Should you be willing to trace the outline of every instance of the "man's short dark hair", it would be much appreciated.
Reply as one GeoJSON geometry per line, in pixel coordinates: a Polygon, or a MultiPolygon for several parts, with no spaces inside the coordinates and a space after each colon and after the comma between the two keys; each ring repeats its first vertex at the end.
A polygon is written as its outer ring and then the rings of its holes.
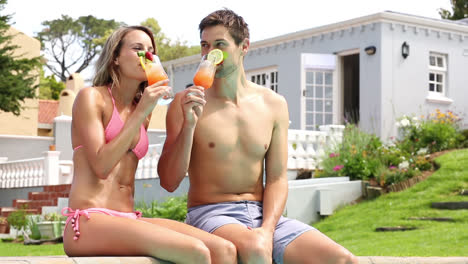
{"type": "Polygon", "coordinates": [[[234,40],[237,46],[246,38],[249,38],[249,32],[248,25],[241,16],[237,15],[236,13],[231,10],[227,9],[223,9],[219,10],[213,12],[204,18],[202,20],[199,25],[200,36],[205,28],[219,25],[223,25],[226,29],[227,28],[231,36],[234,40]]]}

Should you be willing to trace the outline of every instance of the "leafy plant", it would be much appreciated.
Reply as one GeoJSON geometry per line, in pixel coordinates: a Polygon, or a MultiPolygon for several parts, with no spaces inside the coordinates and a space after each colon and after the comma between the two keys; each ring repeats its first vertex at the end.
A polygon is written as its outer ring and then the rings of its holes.
{"type": "Polygon", "coordinates": [[[55,212],[54,212],[52,213],[51,213],[44,215],[43,220],[46,221],[62,221],[66,220],[66,217],[55,212]]]}
{"type": "Polygon", "coordinates": [[[26,211],[24,209],[20,209],[18,210],[13,212],[8,215],[7,220],[9,224],[17,230],[21,232],[24,232],[24,229],[27,225],[26,211]]]}
{"type": "Polygon", "coordinates": [[[148,205],[144,202],[139,202],[136,207],[136,210],[142,212],[143,217],[156,218],[163,218],[170,219],[182,222],[185,221],[187,210],[187,195],[179,197],[171,197],[165,200],[164,202],[160,203],[156,201],[152,201],[150,205],[148,205]]]}
{"type": "Polygon", "coordinates": [[[7,224],[8,222],[6,217],[1,217],[0,215],[0,224],[7,224]]]}
{"type": "Polygon", "coordinates": [[[368,134],[361,131],[354,125],[347,125],[343,134],[343,140],[341,145],[333,146],[331,150],[328,151],[328,158],[325,158],[322,162],[323,171],[319,174],[322,176],[348,176],[352,179],[368,179],[375,176],[376,172],[380,165],[380,162],[377,158],[377,151],[383,144],[377,136],[368,134]]]}
{"type": "Polygon", "coordinates": [[[438,109],[426,117],[423,116],[420,120],[414,117],[410,118],[405,116],[396,124],[398,125],[403,138],[398,143],[402,149],[414,155],[422,148],[426,148],[429,153],[456,148],[464,141],[465,137],[460,133],[459,128],[460,117],[450,111],[442,112],[438,109]]]}
{"type": "Polygon", "coordinates": [[[28,221],[27,226],[28,226],[30,231],[31,231],[31,236],[29,236],[33,239],[40,239],[41,237],[40,231],[39,230],[38,223],[42,221],[42,217],[39,215],[28,215],[27,220],[28,221]]]}

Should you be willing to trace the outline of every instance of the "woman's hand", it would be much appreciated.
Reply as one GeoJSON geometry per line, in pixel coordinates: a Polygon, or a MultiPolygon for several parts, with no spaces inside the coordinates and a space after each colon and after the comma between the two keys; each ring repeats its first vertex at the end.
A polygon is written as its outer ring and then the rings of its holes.
{"type": "Polygon", "coordinates": [[[141,98],[138,104],[138,105],[145,114],[145,116],[149,115],[153,110],[157,104],[159,98],[166,96],[171,96],[172,92],[172,88],[170,86],[166,86],[166,84],[170,81],[168,80],[164,80],[153,84],[145,88],[141,98]]]}

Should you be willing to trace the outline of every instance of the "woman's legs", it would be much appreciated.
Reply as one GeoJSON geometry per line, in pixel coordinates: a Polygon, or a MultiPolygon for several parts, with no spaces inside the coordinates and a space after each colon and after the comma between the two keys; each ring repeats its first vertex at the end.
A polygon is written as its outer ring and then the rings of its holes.
{"type": "Polygon", "coordinates": [[[141,218],[141,220],[151,223],[155,225],[167,228],[173,230],[182,234],[188,235],[201,240],[207,246],[210,251],[212,263],[216,264],[220,263],[227,264],[233,263],[237,263],[237,254],[235,245],[229,241],[222,238],[186,224],[179,222],[167,219],[155,218],[141,218]]]}
{"type": "Polygon", "coordinates": [[[74,233],[71,223],[68,224],[64,235],[64,248],[67,255],[72,256],[123,255],[131,256],[140,255],[144,255],[151,256],[177,263],[211,263],[209,250],[201,240],[169,229],[161,225],[153,224],[144,221],[106,215],[104,214],[92,213],[89,220],[84,216],[80,216],[80,220],[79,230],[81,234],[78,240],[73,240],[74,233]]]}

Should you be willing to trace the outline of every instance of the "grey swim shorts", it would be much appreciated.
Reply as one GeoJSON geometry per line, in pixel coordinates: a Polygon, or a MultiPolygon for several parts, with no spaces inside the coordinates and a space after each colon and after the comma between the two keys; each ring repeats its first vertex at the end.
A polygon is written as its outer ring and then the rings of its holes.
{"type": "MultiPolygon", "coordinates": [[[[254,201],[241,201],[237,202],[226,202],[214,204],[202,205],[189,208],[186,219],[186,223],[211,233],[221,226],[228,224],[238,224],[252,228],[257,228],[261,226],[263,218],[262,213],[262,203],[254,201]]],[[[315,230],[315,228],[293,219],[289,219],[282,216],[279,220],[273,238],[273,260],[278,264],[282,264],[284,252],[287,245],[303,233],[310,230],[315,230]]]]}

